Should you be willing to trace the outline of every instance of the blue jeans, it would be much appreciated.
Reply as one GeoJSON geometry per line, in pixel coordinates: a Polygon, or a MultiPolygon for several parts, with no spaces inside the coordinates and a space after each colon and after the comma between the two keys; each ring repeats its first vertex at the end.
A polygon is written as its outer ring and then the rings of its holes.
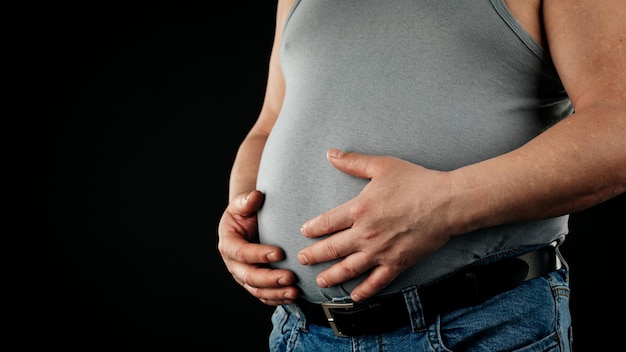
{"type": "Polygon", "coordinates": [[[387,352],[432,351],[465,351],[570,352],[572,344],[568,273],[565,265],[560,269],[544,276],[527,281],[514,289],[495,296],[475,306],[460,309],[438,316],[434,322],[425,323],[419,309],[419,299],[415,289],[408,289],[404,294],[412,318],[411,325],[386,334],[360,337],[337,337],[330,328],[307,323],[298,305],[278,306],[272,316],[273,327],[269,340],[270,351],[331,351],[336,352],[347,351],[383,351],[387,352]]]}

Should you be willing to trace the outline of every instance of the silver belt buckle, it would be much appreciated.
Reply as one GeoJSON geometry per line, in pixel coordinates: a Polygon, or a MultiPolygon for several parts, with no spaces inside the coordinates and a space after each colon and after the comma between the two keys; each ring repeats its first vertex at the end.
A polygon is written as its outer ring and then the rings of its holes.
{"type": "Polygon", "coordinates": [[[326,302],[322,302],[321,305],[328,322],[335,335],[339,337],[348,337],[339,331],[335,323],[333,314],[329,309],[348,309],[354,307],[354,303],[344,303],[326,302]]]}

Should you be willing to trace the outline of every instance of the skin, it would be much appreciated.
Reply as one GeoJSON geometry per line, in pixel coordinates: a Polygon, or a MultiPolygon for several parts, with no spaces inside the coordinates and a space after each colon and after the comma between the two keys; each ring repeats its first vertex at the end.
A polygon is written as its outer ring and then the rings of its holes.
{"type": "MultiPolygon", "coordinates": [[[[330,163],[342,172],[371,180],[360,194],[347,202],[308,221],[302,227],[302,236],[317,238],[329,233],[333,235],[301,250],[298,257],[301,264],[310,265],[343,257],[341,261],[319,274],[317,284],[323,288],[336,285],[371,269],[369,276],[350,293],[354,302],[370,298],[387,285],[401,272],[435,251],[452,238],[483,227],[556,216],[577,212],[605,201],[626,191],[626,21],[626,5],[623,0],[508,0],[507,5],[523,27],[542,45],[549,50],[567,92],[575,107],[575,114],[563,120],[518,149],[494,158],[448,172],[435,171],[389,156],[373,156],[330,149],[327,156],[330,163]]],[[[265,304],[274,305],[294,303],[299,294],[293,273],[287,270],[271,269],[266,264],[283,260],[284,254],[279,247],[258,244],[256,212],[263,204],[263,194],[254,188],[262,149],[280,111],[285,88],[277,57],[284,22],[294,0],[278,0],[277,24],[264,104],[257,120],[240,146],[231,173],[228,205],[220,221],[218,249],[228,270],[239,284],[265,304]]]]}

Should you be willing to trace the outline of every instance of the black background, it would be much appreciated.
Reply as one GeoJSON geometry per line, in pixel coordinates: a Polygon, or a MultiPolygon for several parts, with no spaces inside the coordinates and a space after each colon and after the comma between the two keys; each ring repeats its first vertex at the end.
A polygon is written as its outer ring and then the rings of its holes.
{"type": "MultiPolygon", "coordinates": [[[[7,267],[9,272],[18,272],[16,283],[4,288],[16,296],[7,303],[16,311],[9,332],[23,347],[40,346],[84,351],[175,350],[265,351],[271,310],[257,301],[231,279],[216,251],[217,222],[226,203],[229,168],[237,147],[259,112],[266,78],[266,66],[273,33],[275,4],[271,1],[213,3],[207,2],[136,2],[33,3],[13,11],[19,23],[8,33],[17,46],[6,55],[18,61],[11,69],[18,79],[12,90],[24,99],[14,117],[25,134],[15,149],[27,155],[19,160],[26,211],[17,231],[23,250],[7,267]]],[[[572,310],[577,351],[598,351],[621,339],[612,317],[624,317],[624,306],[617,288],[625,282],[618,259],[624,249],[624,195],[571,217],[572,233],[564,249],[572,270],[572,310]]]]}

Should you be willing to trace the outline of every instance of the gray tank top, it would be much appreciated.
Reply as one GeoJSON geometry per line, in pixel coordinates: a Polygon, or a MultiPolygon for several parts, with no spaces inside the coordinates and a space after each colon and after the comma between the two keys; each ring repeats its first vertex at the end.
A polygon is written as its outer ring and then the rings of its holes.
{"type": "MultiPolygon", "coordinates": [[[[328,163],[325,152],[331,147],[375,155],[390,155],[437,170],[450,170],[491,158],[519,147],[559,120],[572,113],[572,107],[548,54],[518,24],[501,0],[303,0],[296,3],[285,25],[280,52],[281,66],[287,86],[282,110],[263,151],[257,186],[267,196],[259,216],[259,234],[262,242],[283,247],[287,259],[274,266],[295,271],[304,298],[316,303],[348,295],[362,277],[328,289],[320,289],[315,282],[316,275],[334,262],[304,267],[296,259],[297,251],[314,242],[300,235],[300,227],[307,220],[356,196],[368,181],[341,173],[328,163]]],[[[438,251],[404,272],[381,293],[389,293],[414,285],[423,285],[476,262],[521,251],[533,246],[549,243],[566,235],[568,218],[562,217],[483,229],[455,238],[438,251]]]]}

